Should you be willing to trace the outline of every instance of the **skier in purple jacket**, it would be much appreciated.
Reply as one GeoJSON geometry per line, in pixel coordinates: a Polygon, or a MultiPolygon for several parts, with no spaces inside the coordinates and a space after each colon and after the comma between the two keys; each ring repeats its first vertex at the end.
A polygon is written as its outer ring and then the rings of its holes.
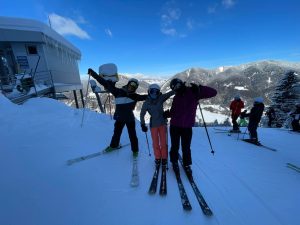
{"type": "Polygon", "coordinates": [[[178,163],[178,159],[179,145],[181,141],[183,163],[186,171],[191,174],[192,172],[190,165],[192,164],[191,153],[191,149],[190,149],[192,137],[192,128],[195,123],[195,117],[199,99],[210,98],[216,96],[217,92],[216,90],[210,87],[206,86],[198,85],[191,83],[191,87],[187,87],[183,81],[175,77],[170,84],[170,88],[176,92],[170,111],[170,133],[171,143],[170,156],[170,160],[173,166],[174,171],[176,172],[179,170],[178,163]]]}

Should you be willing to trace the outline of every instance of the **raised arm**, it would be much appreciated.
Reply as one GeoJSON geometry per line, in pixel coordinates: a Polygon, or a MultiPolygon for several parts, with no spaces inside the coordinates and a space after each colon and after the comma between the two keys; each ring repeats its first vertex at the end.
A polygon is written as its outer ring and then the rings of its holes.
{"type": "Polygon", "coordinates": [[[96,80],[102,85],[103,85],[106,89],[108,85],[106,80],[102,77],[98,75],[95,71],[90,68],[88,70],[88,74],[94,78],[96,80]]]}
{"type": "Polygon", "coordinates": [[[163,102],[170,98],[171,96],[175,94],[175,91],[171,90],[173,91],[170,91],[166,93],[162,94],[162,100],[163,102]]]}
{"type": "Polygon", "coordinates": [[[148,95],[142,95],[135,93],[131,93],[127,95],[129,96],[128,97],[135,101],[142,101],[146,100],[148,95]]]}
{"type": "Polygon", "coordinates": [[[102,85],[103,85],[105,89],[106,89],[115,96],[118,95],[119,91],[121,91],[117,88],[116,88],[114,83],[110,81],[105,80],[104,78],[99,75],[94,71],[90,68],[88,70],[88,74],[90,75],[102,85]]]}
{"type": "Polygon", "coordinates": [[[213,88],[206,86],[199,85],[199,90],[200,88],[199,95],[199,99],[202,99],[209,98],[213,97],[217,95],[217,91],[213,88]]]}

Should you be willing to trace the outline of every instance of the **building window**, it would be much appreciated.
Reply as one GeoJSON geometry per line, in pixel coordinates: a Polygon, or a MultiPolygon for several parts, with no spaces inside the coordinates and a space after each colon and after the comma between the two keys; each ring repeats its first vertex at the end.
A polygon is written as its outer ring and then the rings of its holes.
{"type": "Polygon", "coordinates": [[[35,54],[34,55],[38,54],[37,49],[37,47],[32,45],[31,46],[27,46],[27,51],[29,55],[35,54]]]}

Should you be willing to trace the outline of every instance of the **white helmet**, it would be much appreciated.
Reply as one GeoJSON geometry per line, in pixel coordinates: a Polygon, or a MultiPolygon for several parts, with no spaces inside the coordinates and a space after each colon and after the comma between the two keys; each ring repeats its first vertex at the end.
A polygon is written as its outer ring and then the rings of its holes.
{"type": "Polygon", "coordinates": [[[158,84],[151,84],[148,89],[148,93],[151,99],[157,99],[160,94],[160,88],[158,84]]]}
{"type": "Polygon", "coordinates": [[[151,89],[156,89],[160,91],[160,88],[158,84],[151,84],[148,89],[149,92],[151,89]]]}

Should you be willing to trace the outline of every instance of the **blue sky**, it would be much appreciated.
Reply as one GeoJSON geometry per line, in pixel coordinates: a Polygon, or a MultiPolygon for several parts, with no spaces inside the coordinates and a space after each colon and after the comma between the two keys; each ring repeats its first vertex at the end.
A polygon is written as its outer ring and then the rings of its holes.
{"type": "Polygon", "coordinates": [[[104,1],[54,0],[16,0],[6,1],[0,0],[1,5],[0,12],[1,16],[21,17],[34,19],[47,23],[50,17],[52,27],[63,36],[81,50],[82,56],[79,66],[81,74],[85,74],[89,66],[97,71],[100,64],[112,62],[117,64],[120,73],[139,74],[150,76],[169,76],[182,71],[191,67],[199,67],[211,69],[221,66],[234,65],[260,60],[268,59],[300,62],[300,1],[296,0],[242,0],[174,1],[154,1],[132,0],[124,1],[108,0],[104,1]]]}

